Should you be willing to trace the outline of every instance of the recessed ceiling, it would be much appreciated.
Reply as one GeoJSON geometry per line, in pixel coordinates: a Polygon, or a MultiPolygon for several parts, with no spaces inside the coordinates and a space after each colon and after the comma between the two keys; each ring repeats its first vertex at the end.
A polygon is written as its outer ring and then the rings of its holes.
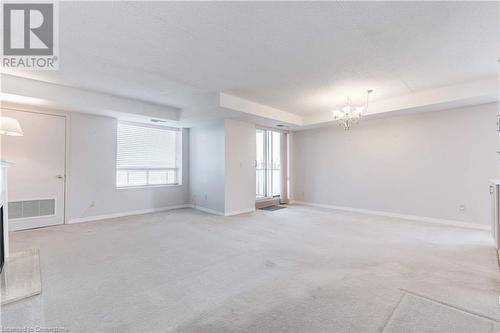
{"type": "MultiPolygon", "coordinates": [[[[328,110],[342,103],[348,95],[355,99],[364,95],[367,89],[374,89],[373,101],[423,90],[487,78],[498,74],[498,11],[496,2],[82,2],[60,2],[60,70],[24,74],[40,80],[110,93],[181,108],[209,94],[223,92],[300,115],[328,110]]],[[[195,112],[204,112],[202,107],[195,112]]]]}

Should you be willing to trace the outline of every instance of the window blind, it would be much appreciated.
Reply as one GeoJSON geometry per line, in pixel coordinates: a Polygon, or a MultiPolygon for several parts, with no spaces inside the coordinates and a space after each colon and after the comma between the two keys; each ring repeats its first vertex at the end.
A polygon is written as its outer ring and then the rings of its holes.
{"type": "Polygon", "coordinates": [[[178,147],[180,131],[176,129],[156,127],[152,126],[119,122],[117,129],[117,177],[116,182],[118,187],[178,184],[178,171],[179,151],[178,147]]]}

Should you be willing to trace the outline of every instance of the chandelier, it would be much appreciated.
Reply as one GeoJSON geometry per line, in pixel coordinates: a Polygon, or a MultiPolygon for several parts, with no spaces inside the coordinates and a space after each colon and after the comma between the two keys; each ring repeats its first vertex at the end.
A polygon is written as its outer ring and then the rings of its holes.
{"type": "Polygon", "coordinates": [[[354,105],[348,96],[345,106],[340,109],[336,110],[332,110],[332,112],[334,119],[339,125],[344,127],[345,130],[349,130],[351,127],[351,125],[359,121],[368,108],[368,103],[369,95],[374,91],[370,89],[367,92],[366,97],[366,101],[364,105],[354,105]]]}

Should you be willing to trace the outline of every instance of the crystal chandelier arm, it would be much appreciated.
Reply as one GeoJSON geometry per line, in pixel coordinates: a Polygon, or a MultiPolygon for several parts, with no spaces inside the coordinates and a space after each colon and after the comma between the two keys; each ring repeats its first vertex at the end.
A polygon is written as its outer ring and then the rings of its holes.
{"type": "Polygon", "coordinates": [[[369,101],[369,95],[374,91],[371,89],[367,91],[366,101],[364,106],[357,106],[352,105],[351,99],[348,95],[345,106],[337,110],[331,110],[335,121],[336,120],[339,125],[343,126],[345,130],[349,130],[351,127],[351,125],[357,123],[361,118],[363,116],[363,112],[367,112],[369,101]]]}

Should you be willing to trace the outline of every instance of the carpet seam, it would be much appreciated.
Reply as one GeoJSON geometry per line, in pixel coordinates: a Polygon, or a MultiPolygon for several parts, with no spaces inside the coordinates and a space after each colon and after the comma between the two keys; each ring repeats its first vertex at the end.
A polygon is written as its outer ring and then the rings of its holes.
{"type": "Polygon", "coordinates": [[[427,300],[434,303],[453,309],[457,311],[463,312],[467,314],[482,318],[496,323],[500,323],[499,319],[495,319],[486,315],[479,313],[453,305],[447,303],[442,301],[437,300],[421,294],[417,293],[404,289],[400,289],[402,292],[412,296],[427,300]]]}
{"type": "Polygon", "coordinates": [[[399,307],[403,300],[407,295],[406,293],[402,292],[402,296],[400,298],[398,302],[391,312],[384,324],[380,332],[383,333],[387,327],[387,326],[391,321],[398,307],[399,307]]]}

